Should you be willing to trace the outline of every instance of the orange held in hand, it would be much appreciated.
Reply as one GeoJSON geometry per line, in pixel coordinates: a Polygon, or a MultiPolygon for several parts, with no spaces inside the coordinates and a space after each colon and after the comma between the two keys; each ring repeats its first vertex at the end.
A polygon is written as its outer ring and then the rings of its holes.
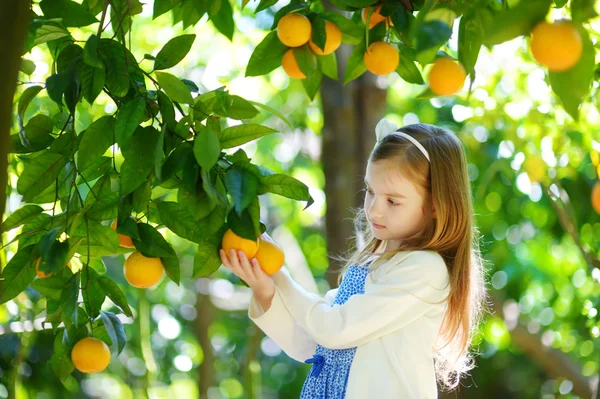
{"type": "Polygon", "coordinates": [[[76,343],[71,353],[71,359],[74,366],[80,371],[84,373],[95,373],[103,371],[109,364],[111,357],[110,349],[108,347],[102,340],[95,338],[89,337],[81,340],[76,343]]]}
{"type": "Polygon", "coordinates": [[[153,258],[144,256],[138,251],[136,251],[127,258],[124,265],[124,274],[127,281],[133,286],[139,288],[148,288],[153,286],[159,282],[163,274],[164,269],[160,258],[153,258]]]}
{"type": "Polygon", "coordinates": [[[564,20],[551,23],[544,21],[537,24],[532,30],[531,49],[532,54],[537,61],[548,68],[548,70],[558,72],[565,71],[573,67],[580,60],[583,50],[583,45],[581,36],[578,30],[570,21],[564,20]]]}
{"type": "Polygon", "coordinates": [[[228,229],[223,237],[222,242],[222,248],[226,253],[229,257],[230,250],[235,248],[236,252],[240,250],[244,252],[248,259],[253,258],[256,254],[258,250],[259,246],[259,240],[254,241],[243,238],[234,233],[231,229],[228,229]]]}
{"type": "MultiPolygon", "coordinates": [[[[380,14],[381,6],[380,4],[372,13],[369,20],[369,29],[372,29],[373,27],[381,22],[386,21],[386,28],[389,28],[391,21],[390,17],[385,17],[380,14]]],[[[368,6],[363,9],[361,14],[363,22],[366,24],[367,19],[369,12],[372,7],[368,6]]]]}
{"type": "MultiPolygon", "coordinates": [[[[134,248],[134,245],[132,241],[131,237],[122,234],[118,234],[120,243],[120,246],[126,248],[134,248]]],[[[110,227],[114,230],[116,231],[117,227],[117,219],[115,219],[112,223],[110,227]]]]}
{"type": "Polygon", "coordinates": [[[255,257],[258,261],[262,269],[266,274],[271,275],[280,270],[285,261],[285,257],[281,248],[273,242],[265,240],[261,237],[259,239],[259,247],[255,257]]]}
{"type": "Polygon", "coordinates": [[[600,181],[599,181],[597,182],[596,182],[592,190],[591,199],[592,205],[594,210],[599,214],[600,214],[600,181]]]}
{"type": "Polygon", "coordinates": [[[340,29],[337,25],[330,21],[326,21],[325,26],[326,37],[326,41],[324,46],[324,50],[322,50],[309,38],[309,46],[314,53],[320,55],[327,55],[332,53],[340,47],[342,39],[342,34],[340,29]]]}
{"type": "Polygon", "coordinates": [[[371,44],[368,48],[363,57],[366,68],[372,73],[376,75],[387,75],[394,71],[398,66],[400,58],[400,55],[397,49],[392,45],[390,43],[378,41],[371,44]]]}
{"type": "Polygon", "coordinates": [[[298,47],[303,45],[308,42],[311,36],[312,29],[310,21],[306,16],[296,13],[291,13],[282,17],[279,21],[277,27],[277,35],[281,43],[289,47],[298,47]]]}
{"type": "Polygon", "coordinates": [[[464,82],[466,78],[466,70],[461,64],[448,57],[439,57],[435,62],[429,73],[429,86],[432,92],[440,96],[451,95],[459,91],[464,86],[464,82]]]}
{"type": "Polygon", "coordinates": [[[298,79],[305,79],[306,75],[301,71],[298,65],[292,49],[289,49],[284,55],[282,59],[282,66],[287,75],[291,78],[298,79]]]}

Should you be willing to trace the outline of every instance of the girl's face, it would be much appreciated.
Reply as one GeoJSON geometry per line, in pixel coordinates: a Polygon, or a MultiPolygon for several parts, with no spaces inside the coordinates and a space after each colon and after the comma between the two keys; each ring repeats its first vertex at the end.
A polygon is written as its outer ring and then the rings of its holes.
{"type": "Polygon", "coordinates": [[[397,170],[389,162],[389,161],[368,162],[365,180],[366,189],[364,207],[373,235],[378,239],[387,241],[385,251],[395,250],[403,239],[420,232],[431,219],[434,213],[431,209],[424,209],[424,199],[416,187],[408,180],[403,178],[397,170]]]}

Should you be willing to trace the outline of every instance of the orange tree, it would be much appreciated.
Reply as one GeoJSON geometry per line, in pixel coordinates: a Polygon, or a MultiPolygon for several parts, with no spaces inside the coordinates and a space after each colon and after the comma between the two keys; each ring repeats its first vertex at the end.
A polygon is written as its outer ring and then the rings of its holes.
{"type": "MultiPolygon", "coordinates": [[[[312,204],[307,186],[295,179],[252,163],[244,151],[230,149],[275,132],[272,128],[249,122],[263,109],[288,121],[275,110],[229,93],[225,88],[202,92],[194,82],[164,72],[184,59],[196,37],[192,33],[172,38],[157,52],[143,56],[153,67],[144,69],[132,53],[128,36],[134,19],[144,8],[138,0],[82,1],[42,0],[32,12],[24,54],[39,46],[48,47],[54,62],[43,85],[32,84],[17,97],[15,132],[10,136],[11,150],[24,165],[15,187],[25,204],[2,222],[2,232],[22,227],[15,239],[5,245],[18,244],[17,250],[1,273],[0,304],[10,300],[30,286],[46,297],[47,319],[57,330],[52,367],[62,380],[73,371],[73,347],[90,335],[122,351],[125,341],[124,329],[116,314],[99,310],[107,296],[127,316],[133,315],[120,287],[103,274],[98,262],[101,256],[135,251],[136,265],[152,258],[153,280],[135,283],[147,287],[165,272],[170,279],[179,284],[179,257],[157,229],[165,226],[175,234],[197,244],[193,277],[211,275],[220,265],[218,250],[228,228],[244,239],[255,240],[263,232],[258,195],[269,192],[312,204]],[[117,109],[96,119],[79,132],[75,128],[82,107],[92,107],[101,93],[110,97],[117,109]],[[42,92],[60,108],[53,116],[42,111],[26,119],[27,106],[42,92]],[[97,24],[97,30],[80,40],[73,32],[97,24]],[[158,190],[177,192],[175,202],[152,194],[158,190]],[[74,269],[64,267],[73,258],[79,259],[83,267],[74,269]],[[227,127],[225,118],[243,122],[227,127]],[[40,272],[48,278],[36,278],[36,264],[40,272]],[[44,204],[51,204],[51,211],[44,211],[44,204]]],[[[462,88],[467,75],[473,77],[480,46],[492,46],[522,35],[533,34],[531,48],[534,58],[548,69],[550,84],[569,114],[577,119],[580,103],[589,97],[594,74],[595,51],[585,25],[595,14],[593,1],[527,0],[512,6],[500,1],[415,1],[331,0],[338,12],[327,11],[321,1],[294,1],[276,10],[270,32],[254,50],[246,70],[246,76],[262,76],[281,66],[293,77],[300,78],[311,100],[317,94],[324,76],[339,79],[336,50],[341,43],[355,46],[344,68],[343,83],[348,83],[368,71],[382,75],[395,73],[408,82],[425,85],[421,70],[433,65],[421,98],[455,93],[462,88]],[[568,7],[570,22],[545,21],[551,7],[568,7]],[[456,55],[446,45],[455,38],[459,44],[456,55]],[[452,38],[453,26],[459,16],[458,37],[452,38]]],[[[205,15],[222,34],[232,39],[235,25],[230,1],[155,0],[153,17],[171,12],[173,22],[193,27],[205,15]]],[[[276,0],[261,0],[254,12],[259,13],[278,5],[276,0]]],[[[20,69],[26,75],[35,65],[24,58],[20,69]]]]}

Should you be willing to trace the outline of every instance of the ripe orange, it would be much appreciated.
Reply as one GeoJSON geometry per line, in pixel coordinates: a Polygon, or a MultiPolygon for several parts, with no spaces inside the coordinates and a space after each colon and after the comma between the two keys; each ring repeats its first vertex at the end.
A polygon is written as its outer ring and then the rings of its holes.
{"type": "Polygon", "coordinates": [[[306,75],[301,71],[298,65],[292,49],[287,50],[282,59],[282,66],[287,75],[291,78],[298,79],[305,79],[306,75]]]}
{"type": "Polygon", "coordinates": [[[429,87],[435,94],[443,96],[453,94],[457,92],[463,87],[466,76],[466,71],[461,64],[447,57],[439,57],[435,62],[429,73],[429,87]]]}
{"type": "Polygon", "coordinates": [[[390,43],[378,41],[371,44],[368,48],[363,57],[366,68],[372,73],[378,75],[387,75],[394,71],[398,67],[400,55],[397,49],[392,45],[390,43]]]}
{"type": "Polygon", "coordinates": [[[127,258],[124,265],[124,274],[127,281],[133,286],[139,288],[148,288],[153,286],[159,282],[163,274],[163,265],[160,258],[156,258],[146,257],[138,251],[136,251],[127,258]]]}
{"type": "MultiPolygon", "coordinates": [[[[40,270],[39,271],[39,266],[41,259],[39,257],[36,263],[36,273],[38,277],[38,278],[42,279],[51,277],[54,274],[51,272],[47,274],[44,271],[40,270]]],[[[73,271],[72,265],[70,261],[69,261],[66,266],[68,267],[73,271]]]]}
{"type": "Polygon", "coordinates": [[[271,275],[275,273],[280,270],[283,265],[285,261],[285,257],[283,252],[281,248],[276,244],[272,242],[259,238],[259,247],[255,257],[258,261],[262,269],[266,274],[271,275]]]}
{"type": "Polygon", "coordinates": [[[575,26],[570,21],[564,20],[551,23],[544,21],[537,24],[532,30],[531,51],[534,58],[541,64],[545,66],[551,71],[565,71],[573,67],[578,62],[581,57],[583,49],[583,45],[581,35],[575,26]]]}
{"type": "Polygon", "coordinates": [[[326,21],[325,27],[326,35],[326,40],[323,52],[318,46],[313,43],[312,38],[309,41],[309,46],[314,53],[320,55],[327,55],[332,53],[340,47],[342,39],[342,34],[340,29],[337,25],[330,21],[326,21]]]}
{"type": "Polygon", "coordinates": [[[311,25],[310,21],[306,16],[296,13],[291,13],[282,17],[279,21],[277,27],[277,34],[280,42],[289,47],[298,47],[303,45],[308,42],[311,36],[311,25]]]}
{"type": "MultiPolygon", "coordinates": [[[[379,13],[381,9],[381,4],[373,12],[369,20],[369,29],[372,29],[376,25],[381,22],[386,21],[386,28],[388,28],[391,22],[391,18],[383,16],[379,13]]],[[[361,13],[362,19],[365,24],[368,16],[369,11],[373,6],[368,6],[363,9],[361,13]]]]}
{"type": "Polygon", "coordinates": [[[71,359],[74,366],[80,371],[84,373],[95,373],[103,371],[109,364],[111,357],[110,349],[108,347],[102,340],[95,338],[89,337],[80,340],[76,343],[71,352],[71,359]]]}
{"type": "MultiPolygon", "coordinates": [[[[126,248],[133,248],[135,247],[132,241],[131,237],[122,234],[118,234],[120,243],[120,246],[126,248]]],[[[117,219],[116,219],[111,223],[111,228],[116,231],[117,225],[117,219]]]]}
{"type": "Polygon", "coordinates": [[[222,248],[226,253],[228,257],[230,249],[234,249],[237,251],[241,250],[245,253],[248,259],[253,258],[256,254],[258,250],[259,244],[259,240],[254,241],[243,238],[234,233],[231,229],[229,228],[223,237],[222,242],[222,248]]]}
{"type": "Polygon", "coordinates": [[[594,210],[599,214],[600,214],[600,181],[599,181],[597,182],[596,182],[592,190],[591,198],[591,202],[594,210]]]}

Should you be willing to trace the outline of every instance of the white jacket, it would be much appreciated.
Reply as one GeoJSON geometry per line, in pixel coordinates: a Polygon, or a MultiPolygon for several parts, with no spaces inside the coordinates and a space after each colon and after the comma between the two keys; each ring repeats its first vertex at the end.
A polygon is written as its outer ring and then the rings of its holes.
{"type": "Polygon", "coordinates": [[[301,363],[312,357],[315,352],[317,343],[326,348],[337,349],[357,347],[349,374],[345,399],[432,399],[438,397],[433,361],[433,344],[438,333],[447,304],[445,300],[450,290],[448,272],[443,258],[436,251],[402,251],[367,275],[364,294],[352,295],[344,305],[332,305],[338,289],[329,290],[324,298],[306,291],[292,279],[284,267],[272,276],[277,288],[270,307],[266,313],[252,294],[248,314],[250,319],[281,347],[286,354],[301,363]],[[444,301],[438,304],[427,303],[444,301]]]}

